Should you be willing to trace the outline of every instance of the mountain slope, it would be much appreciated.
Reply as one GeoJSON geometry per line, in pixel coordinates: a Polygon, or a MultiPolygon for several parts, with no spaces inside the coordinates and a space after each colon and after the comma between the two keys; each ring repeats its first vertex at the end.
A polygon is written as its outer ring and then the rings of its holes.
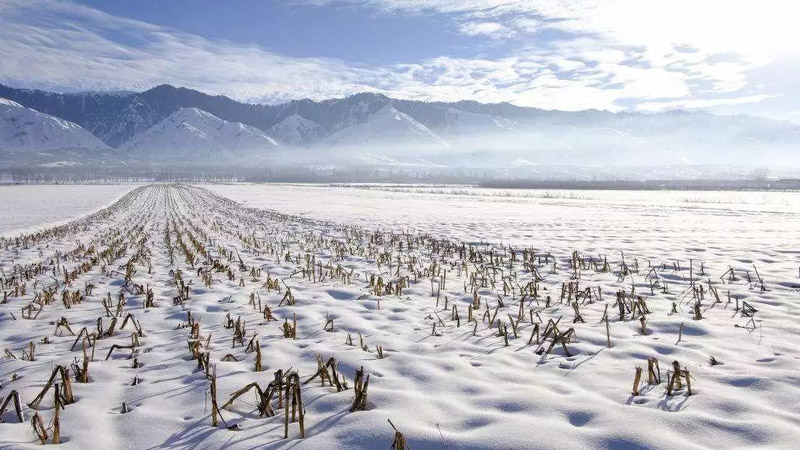
{"type": "Polygon", "coordinates": [[[275,125],[269,128],[268,134],[281,141],[292,145],[307,146],[315,143],[322,139],[325,135],[324,128],[319,124],[303,117],[297,114],[293,114],[275,125]]]}
{"type": "Polygon", "coordinates": [[[274,139],[257,129],[240,123],[225,121],[209,113],[196,108],[183,108],[136,136],[124,145],[121,150],[133,158],[149,161],[221,162],[226,162],[233,159],[264,156],[279,145],[274,139]]]}
{"type": "Polygon", "coordinates": [[[449,144],[432,131],[406,114],[399,111],[389,105],[385,105],[379,110],[371,114],[367,114],[361,122],[350,124],[343,124],[339,129],[328,136],[321,144],[325,146],[348,146],[352,147],[366,145],[384,145],[388,146],[407,145],[418,145],[439,148],[449,148],[449,144]]]}
{"type": "Polygon", "coordinates": [[[458,136],[467,136],[476,134],[493,133],[500,133],[513,130],[518,128],[519,124],[513,120],[498,116],[483,114],[478,114],[464,111],[451,107],[445,108],[444,123],[439,133],[458,136]]]}
{"type": "MultiPolygon", "coordinates": [[[[0,94],[23,105],[77,123],[115,148],[127,143],[183,108],[197,108],[225,121],[248,125],[247,134],[272,136],[292,147],[305,147],[305,153],[285,152],[290,156],[314,162],[331,147],[338,153],[339,160],[347,162],[347,154],[339,150],[350,148],[355,154],[380,153],[380,160],[397,160],[423,148],[431,151],[424,160],[447,167],[466,167],[505,166],[517,161],[535,165],[554,164],[654,165],[677,164],[800,165],[800,127],[794,124],[747,116],[722,116],[696,111],[691,112],[675,111],[654,114],[620,113],[592,110],[572,112],[544,110],[517,106],[506,103],[488,104],[466,101],[452,103],[399,100],[375,93],[364,93],[324,101],[297,100],[278,105],[261,105],[241,103],[223,96],[213,96],[189,89],[162,85],[140,93],[89,93],[59,94],[41,91],[16,89],[0,85],[0,94]]],[[[183,141],[178,139],[158,144],[180,145],[183,141]]],[[[198,154],[187,151],[185,156],[193,158],[198,154]]],[[[207,141],[201,147],[209,151],[207,141]]]]}
{"type": "Polygon", "coordinates": [[[8,99],[0,98],[0,151],[30,152],[74,149],[85,150],[106,150],[109,148],[93,135],[74,123],[32,110],[8,99]]]}
{"type": "Polygon", "coordinates": [[[8,99],[0,98],[0,168],[32,166],[48,167],[71,166],[90,166],[117,159],[112,150],[96,137],[77,124],[30,109],[8,99]]]}

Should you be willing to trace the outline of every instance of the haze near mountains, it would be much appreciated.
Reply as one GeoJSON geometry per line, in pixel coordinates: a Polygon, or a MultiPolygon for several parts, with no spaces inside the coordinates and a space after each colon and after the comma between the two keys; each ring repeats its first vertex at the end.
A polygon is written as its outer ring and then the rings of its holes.
{"type": "Polygon", "coordinates": [[[701,112],[671,112],[655,114],[613,113],[600,111],[560,112],[518,107],[510,104],[482,104],[474,102],[430,103],[392,99],[383,95],[366,93],[324,101],[298,100],[279,105],[256,105],[237,102],[223,96],[210,96],[193,90],[163,85],[141,93],[85,93],[61,94],[0,86],[0,94],[17,112],[3,111],[4,130],[0,138],[0,156],[9,164],[33,165],[50,164],[174,164],[200,166],[293,166],[430,168],[459,170],[495,168],[540,172],[548,166],[614,167],[619,166],[681,166],[800,167],[800,126],[749,116],[722,116],[701,112]],[[27,116],[23,146],[18,128],[10,128],[22,110],[27,116]],[[57,135],[46,131],[46,123],[66,124],[57,135]],[[49,160],[41,153],[58,149],[49,160]]]}

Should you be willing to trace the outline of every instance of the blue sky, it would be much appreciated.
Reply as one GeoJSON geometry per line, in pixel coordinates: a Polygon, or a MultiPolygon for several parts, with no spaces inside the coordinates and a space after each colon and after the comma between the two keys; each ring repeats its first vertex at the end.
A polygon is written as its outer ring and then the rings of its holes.
{"type": "MultiPolygon", "coordinates": [[[[242,44],[256,43],[275,52],[294,57],[327,57],[367,63],[397,63],[435,57],[444,53],[455,57],[469,57],[475,54],[475,48],[487,45],[487,39],[461,34],[447,15],[427,14],[378,13],[366,8],[354,8],[344,4],[320,5],[260,0],[239,0],[235,2],[203,0],[138,1],[124,0],[81,0],[77,2],[114,15],[130,18],[211,38],[219,38],[242,44]]],[[[507,43],[490,40],[489,44],[495,50],[507,43]]]]}
{"type": "Polygon", "coordinates": [[[787,0],[736,1],[710,0],[361,0],[214,1],[208,0],[0,0],[0,82],[14,86],[69,91],[98,90],[142,90],[164,82],[247,101],[271,103],[305,97],[321,99],[370,90],[401,98],[444,101],[473,100],[566,110],[594,109],[650,112],[674,109],[705,109],[721,113],[746,113],[800,122],[798,74],[800,67],[800,33],[795,23],[800,7],[787,0]]]}

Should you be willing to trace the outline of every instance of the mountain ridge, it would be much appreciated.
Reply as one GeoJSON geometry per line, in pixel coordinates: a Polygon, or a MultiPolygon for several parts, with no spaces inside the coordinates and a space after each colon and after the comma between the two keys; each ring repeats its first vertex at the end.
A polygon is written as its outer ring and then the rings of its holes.
{"type": "MultiPolygon", "coordinates": [[[[163,84],[138,93],[57,93],[32,89],[18,89],[0,84],[0,97],[8,98],[35,110],[77,123],[111,146],[116,148],[180,108],[195,107],[231,122],[240,122],[266,132],[292,115],[297,115],[320,126],[327,135],[347,126],[363,123],[368,116],[388,104],[436,132],[445,127],[448,109],[467,113],[501,118],[519,122],[564,126],[578,119],[585,123],[604,124],[637,120],[646,122],[655,119],[677,120],[681,117],[703,117],[710,122],[719,117],[725,120],[767,121],[788,128],[799,128],[788,122],[780,122],[753,116],[722,116],[700,111],[674,110],[660,113],[612,112],[591,109],[571,112],[518,106],[508,103],[484,103],[468,100],[453,102],[429,102],[395,99],[379,93],[358,93],[344,97],[316,101],[308,99],[295,100],[275,105],[243,103],[222,95],[211,95],[192,89],[163,84]]],[[[302,139],[305,145],[313,145],[321,139],[302,139]]]]}
{"type": "MultiPolygon", "coordinates": [[[[316,165],[321,161],[338,166],[354,165],[361,161],[376,161],[383,165],[469,168],[526,166],[579,164],[621,166],[693,164],[784,165],[800,166],[800,125],[751,116],[724,116],[701,111],[670,111],[658,113],[614,112],[591,110],[572,112],[523,107],[507,103],[486,104],[467,100],[456,102],[429,102],[395,99],[379,93],[360,93],[340,98],[317,101],[306,99],[275,105],[242,103],[221,95],[210,95],[191,89],[163,84],[139,93],[95,93],[66,94],[11,88],[0,84],[0,95],[43,113],[76,123],[118,151],[122,160],[131,149],[130,142],[148,133],[155,126],[182,109],[194,108],[236,128],[251,127],[245,134],[279,139],[284,145],[279,148],[264,146],[260,157],[271,158],[283,164],[316,165]]],[[[213,148],[204,141],[197,141],[207,161],[216,161],[211,153],[215,150],[232,158],[238,153],[233,140],[212,140],[213,148]]],[[[178,147],[177,153],[191,159],[197,155],[181,147],[182,139],[170,138],[157,145],[178,147]]],[[[156,162],[161,155],[154,150],[150,154],[156,162]]]]}
{"type": "Polygon", "coordinates": [[[40,164],[57,165],[78,165],[98,158],[103,159],[112,153],[110,148],[99,139],[79,125],[69,121],[28,108],[14,101],[0,97],[0,165],[34,161],[40,164]]]}
{"type": "Polygon", "coordinates": [[[130,158],[152,162],[161,161],[214,164],[265,156],[273,149],[280,145],[269,136],[256,128],[237,122],[226,121],[198,108],[190,107],[179,109],[146,130],[138,134],[121,146],[120,150],[130,158]]]}

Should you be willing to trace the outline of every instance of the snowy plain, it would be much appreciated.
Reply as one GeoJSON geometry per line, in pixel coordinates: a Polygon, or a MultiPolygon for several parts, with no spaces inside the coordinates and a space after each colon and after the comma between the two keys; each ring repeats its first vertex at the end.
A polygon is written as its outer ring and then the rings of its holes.
{"type": "Polygon", "coordinates": [[[614,254],[623,251],[658,262],[671,259],[706,258],[712,255],[722,260],[748,254],[751,259],[767,254],[765,261],[780,257],[786,251],[800,250],[800,194],[793,192],[692,191],[510,190],[445,186],[429,187],[424,186],[350,185],[343,187],[305,185],[281,185],[238,184],[206,186],[212,191],[256,208],[265,208],[306,217],[384,230],[419,232],[469,242],[484,242],[534,247],[541,250],[614,254]]]}
{"type": "MultiPolygon", "coordinates": [[[[94,284],[93,293],[67,309],[58,296],[35,321],[21,318],[21,308],[33,302],[35,292],[53,284],[49,271],[26,281],[27,291],[0,304],[0,345],[17,356],[0,358],[0,402],[13,388],[28,403],[43,387],[55,364],[69,365],[83,355],[69,333],[54,333],[55,321],[64,316],[75,331],[109,319],[100,301],[124,293],[123,311],[133,313],[143,329],[139,347],[106,355],[112,344],[130,344],[131,326],[97,341],[89,383],[72,383],[76,401],[59,413],[65,448],[389,448],[394,434],[389,418],[415,449],[637,448],[795,448],[800,435],[800,204],[797,193],[547,191],[502,191],[445,187],[335,187],[276,185],[204,185],[199,188],[163,186],[136,189],[105,213],[81,220],[26,247],[0,240],[0,265],[5,283],[18,265],[50,264],[55,251],[65,254],[80,244],[105,249],[120,234],[128,244],[112,264],[91,266],[70,287],[83,292],[86,281],[94,284]],[[342,392],[313,380],[301,388],[305,410],[305,439],[299,439],[297,423],[290,424],[288,439],[284,439],[284,412],[260,418],[252,395],[247,395],[221,414],[236,431],[210,425],[209,380],[188,351],[187,310],[199,320],[204,350],[216,366],[219,404],[225,403],[231,393],[251,382],[266,386],[275,370],[293,368],[305,381],[317,371],[316,355],[336,358],[351,388],[342,392]],[[231,343],[232,330],[224,325],[228,314],[246,321],[245,345],[254,336],[262,348],[264,372],[254,372],[254,353],[231,343]],[[558,320],[561,332],[575,328],[567,346],[546,351],[553,337],[532,343],[534,327],[558,320]],[[646,301],[645,330],[634,313],[618,314],[616,293],[633,290],[646,301]],[[354,371],[363,366],[370,379],[366,411],[351,411],[354,371]],[[674,360],[689,371],[693,395],[684,387],[667,396],[665,380],[674,360]],[[377,293],[367,281],[373,274],[390,283],[409,277],[401,295],[377,293]],[[233,268],[234,279],[213,271],[210,287],[199,276],[216,259],[233,268]],[[305,253],[317,257],[324,280],[301,275],[305,253]],[[268,276],[292,288],[296,304],[282,302],[285,293],[263,288],[268,276]],[[455,252],[441,252],[446,243],[475,249],[484,259],[466,261],[455,252]],[[174,273],[179,268],[190,287],[188,299],[177,305],[174,273]],[[211,256],[188,263],[177,238],[198,251],[194,238],[211,256]],[[562,285],[575,282],[592,295],[561,301],[562,285]],[[255,291],[279,321],[268,321],[248,300],[255,291]],[[662,382],[648,385],[647,359],[659,360],[662,382]],[[131,287],[138,284],[154,289],[155,306],[144,308],[144,296],[131,287]],[[280,325],[297,317],[297,339],[284,339],[280,325]],[[519,262],[524,248],[545,259],[531,259],[537,277],[519,262]],[[423,272],[434,263],[447,269],[446,284],[434,295],[443,277],[423,272]],[[590,264],[576,271],[572,266],[574,250],[582,263],[608,260],[607,271],[590,264]],[[37,342],[35,362],[20,357],[29,342],[37,342]],[[538,296],[520,295],[520,288],[532,281],[539,285],[538,296]],[[482,301],[470,323],[466,314],[476,294],[482,301]],[[751,319],[736,308],[745,301],[758,310],[751,319]],[[490,277],[487,268],[498,274],[484,285],[471,284],[474,276],[490,277]],[[338,265],[353,273],[350,279],[332,277],[338,265]],[[633,396],[635,367],[646,368],[633,396]],[[125,267],[131,260],[136,272],[126,282],[125,267]],[[508,341],[498,335],[500,322],[508,328],[508,341]],[[325,331],[327,317],[334,319],[333,331],[325,331]],[[698,299],[691,285],[705,287],[698,299]],[[504,293],[503,279],[514,288],[504,293]],[[367,350],[358,347],[360,332],[367,350]],[[698,300],[702,319],[693,311],[698,300]],[[248,270],[261,268],[258,278],[248,270]]],[[[0,448],[37,447],[31,428],[8,410],[0,419],[0,448]]],[[[38,409],[47,424],[53,418],[52,391],[38,409]]],[[[71,270],[88,260],[78,252],[59,263],[71,270]]],[[[94,194],[100,206],[118,194],[94,194]]],[[[44,215],[58,221],[74,213],[44,215]]],[[[35,410],[24,406],[28,421],[35,410]]]]}
{"type": "Polygon", "coordinates": [[[0,185],[0,236],[12,236],[25,230],[59,223],[94,211],[112,203],[134,187],[134,185],[0,185]]]}

